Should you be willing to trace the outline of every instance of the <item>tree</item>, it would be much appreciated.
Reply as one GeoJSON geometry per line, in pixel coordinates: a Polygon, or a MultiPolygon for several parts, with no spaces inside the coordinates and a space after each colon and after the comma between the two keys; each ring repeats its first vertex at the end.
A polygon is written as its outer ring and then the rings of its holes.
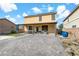
{"type": "Polygon", "coordinates": [[[60,24],[58,27],[58,31],[57,29],[58,33],[59,35],[61,33],[63,28],[63,24],[60,24]]]}
{"type": "Polygon", "coordinates": [[[58,26],[60,28],[58,29],[62,31],[63,27],[63,24],[61,24],[58,26]]]}

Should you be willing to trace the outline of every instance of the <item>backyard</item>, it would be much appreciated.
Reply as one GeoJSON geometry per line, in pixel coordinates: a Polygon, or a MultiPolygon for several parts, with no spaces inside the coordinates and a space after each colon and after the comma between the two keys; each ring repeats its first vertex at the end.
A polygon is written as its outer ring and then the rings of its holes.
{"type": "Polygon", "coordinates": [[[38,34],[40,33],[34,34],[29,34],[23,33],[25,34],[18,37],[12,38],[8,38],[5,40],[0,40],[0,55],[5,56],[59,56],[66,55],[64,51],[64,48],[61,43],[56,37],[54,33],[50,34],[38,34]]]}

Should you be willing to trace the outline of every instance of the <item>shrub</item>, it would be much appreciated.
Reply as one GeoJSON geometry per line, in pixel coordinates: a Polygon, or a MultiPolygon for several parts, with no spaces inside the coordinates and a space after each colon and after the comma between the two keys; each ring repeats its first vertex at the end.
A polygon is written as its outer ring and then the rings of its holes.
{"type": "Polygon", "coordinates": [[[9,33],[14,34],[17,32],[14,30],[13,30],[9,33]]]}

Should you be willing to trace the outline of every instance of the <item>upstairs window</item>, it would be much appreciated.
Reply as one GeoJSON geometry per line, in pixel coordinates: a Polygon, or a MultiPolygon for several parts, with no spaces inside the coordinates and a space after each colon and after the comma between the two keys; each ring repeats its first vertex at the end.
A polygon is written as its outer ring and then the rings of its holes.
{"type": "Polygon", "coordinates": [[[39,21],[42,21],[42,16],[39,16],[39,21]]]}
{"type": "Polygon", "coordinates": [[[76,25],[73,25],[72,28],[76,28],[76,25]]]}
{"type": "Polygon", "coordinates": [[[55,15],[51,15],[51,20],[55,20],[55,15]]]}

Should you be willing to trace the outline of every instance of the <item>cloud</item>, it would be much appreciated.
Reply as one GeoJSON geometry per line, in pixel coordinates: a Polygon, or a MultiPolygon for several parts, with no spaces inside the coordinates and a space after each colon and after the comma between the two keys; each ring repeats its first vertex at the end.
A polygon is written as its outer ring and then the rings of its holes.
{"type": "Polygon", "coordinates": [[[50,6],[48,6],[48,12],[51,12],[54,8],[50,6]]]}
{"type": "Polygon", "coordinates": [[[56,16],[56,21],[60,23],[61,22],[62,23],[65,17],[66,18],[70,13],[70,12],[67,8],[66,10],[66,6],[64,5],[60,6],[58,6],[57,9],[57,16],[56,14],[57,18],[56,16]]]}
{"type": "Polygon", "coordinates": [[[46,12],[50,12],[54,10],[54,7],[51,6],[47,4],[43,4],[43,5],[41,5],[41,7],[39,8],[41,13],[43,12],[44,13],[46,11],[46,12]],[[44,11],[44,12],[43,11],[44,11]]]}
{"type": "Polygon", "coordinates": [[[57,10],[57,14],[61,14],[66,8],[65,5],[60,5],[62,6],[58,6],[56,12],[57,10]]]}
{"type": "Polygon", "coordinates": [[[77,2],[73,4],[78,5],[79,5],[79,2],[77,2]]]}
{"type": "Polygon", "coordinates": [[[0,3],[0,9],[6,13],[10,12],[14,10],[17,10],[17,8],[16,4],[12,3],[0,3]]]}
{"type": "Polygon", "coordinates": [[[24,12],[23,14],[23,18],[24,17],[29,15],[24,12]]]}
{"type": "Polygon", "coordinates": [[[43,4],[42,7],[43,8],[47,8],[47,6],[46,5],[48,4],[43,4]]]}
{"type": "Polygon", "coordinates": [[[18,15],[15,17],[19,18],[22,16],[18,15]]]}
{"type": "Polygon", "coordinates": [[[32,8],[32,11],[37,14],[40,13],[42,13],[41,9],[37,7],[33,7],[35,8],[32,8]]]}
{"type": "Polygon", "coordinates": [[[70,11],[69,10],[65,10],[65,11],[60,14],[59,13],[58,19],[64,18],[68,16],[70,13],[70,11]]]}
{"type": "Polygon", "coordinates": [[[4,17],[6,18],[11,21],[11,22],[16,23],[16,19],[11,17],[12,16],[8,15],[4,17]]]}

